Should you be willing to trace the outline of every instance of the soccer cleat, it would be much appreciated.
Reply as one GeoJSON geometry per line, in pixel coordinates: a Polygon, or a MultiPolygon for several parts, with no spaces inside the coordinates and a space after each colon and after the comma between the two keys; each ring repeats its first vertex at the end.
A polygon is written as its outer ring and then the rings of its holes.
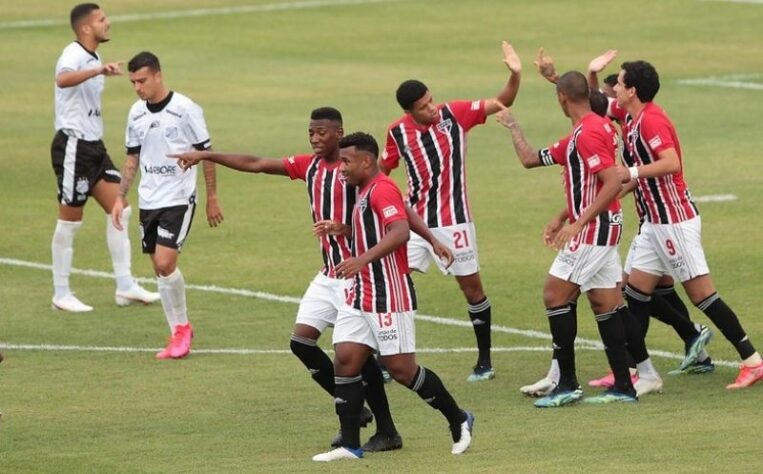
{"type": "Polygon", "coordinates": [[[557,382],[551,379],[546,376],[533,384],[527,385],[520,387],[520,392],[526,396],[533,397],[537,398],[546,396],[550,394],[554,389],[557,385],[557,382]]]}
{"type": "Polygon", "coordinates": [[[495,377],[495,372],[492,366],[488,365],[484,366],[478,365],[473,368],[473,372],[467,378],[467,382],[471,383],[476,382],[494,379],[495,377]]]}
{"type": "Polygon", "coordinates": [[[359,459],[363,457],[363,451],[361,447],[356,449],[345,447],[339,447],[327,452],[313,456],[312,461],[327,462],[344,459],[354,460],[355,459],[359,459]]]}
{"type": "Polygon", "coordinates": [[[362,447],[363,452],[378,452],[402,449],[403,445],[402,439],[399,433],[396,432],[392,434],[380,433],[374,434],[362,447]]]}
{"type": "MultiPolygon", "coordinates": [[[[597,379],[593,379],[588,381],[588,385],[592,387],[602,388],[606,388],[608,389],[614,387],[615,382],[614,375],[611,371],[606,375],[597,379]]],[[[638,375],[635,373],[631,373],[631,381],[634,386],[638,379],[638,375]]]]}
{"type": "MultiPolygon", "coordinates": [[[[373,421],[373,413],[364,405],[361,410],[360,419],[360,426],[361,428],[365,427],[373,421]]],[[[337,448],[342,446],[342,433],[340,429],[338,433],[332,441],[330,445],[333,448],[337,448]]]]}
{"type": "Polygon", "coordinates": [[[119,307],[127,306],[134,302],[139,302],[145,304],[149,304],[159,300],[160,298],[160,293],[150,292],[145,289],[136,282],[133,282],[132,287],[126,291],[121,291],[117,290],[115,294],[115,302],[119,307]]]}
{"type": "Polygon", "coordinates": [[[714,371],[715,365],[709,357],[703,361],[697,361],[692,364],[684,370],[679,369],[675,369],[667,373],[670,375],[695,374],[699,374],[710,373],[714,371]]]}
{"type": "Polygon", "coordinates": [[[739,389],[748,387],[763,379],[763,363],[753,367],[743,366],[745,365],[740,366],[740,370],[735,382],[726,386],[727,389],[739,389]]]}
{"type": "Polygon", "coordinates": [[[538,400],[533,405],[538,408],[550,408],[559,407],[575,403],[583,397],[583,391],[579,386],[575,389],[564,388],[556,386],[550,394],[538,400]]]}
{"type": "Polygon", "coordinates": [[[75,297],[71,292],[58,299],[54,297],[52,300],[52,309],[62,310],[69,312],[89,312],[93,310],[93,307],[85,304],[75,297]]]}
{"type": "Polygon", "coordinates": [[[170,359],[171,357],[171,351],[172,339],[171,337],[168,343],[168,344],[162,351],[158,352],[155,356],[156,359],[170,359]]]}
{"type": "Polygon", "coordinates": [[[626,393],[611,389],[600,395],[583,399],[583,403],[592,404],[626,403],[638,402],[638,396],[634,390],[626,393]]]}
{"type": "Polygon", "coordinates": [[[175,334],[170,344],[170,356],[176,359],[185,357],[190,353],[191,343],[193,336],[193,330],[190,323],[183,325],[177,325],[175,328],[175,334]]]}
{"type": "Polygon", "coordinates": [[[468,448],[472,441],[472,434],[475,418],[471,412],[465,411],[466,416],[466,420],[457,426],[451,426],[451,432],[453,440],[452,454],[463,454],[468,448]]]}
{"type": "Polygon", "coordinates": [[[634,388],[636,391],[637,397],[640,397],[646,394],[651,393],[662,393],[663,389],[663,382],[661,378],[651,379],[642,377],[634,384],[634,388]]]}
{"type": "Polygon", "coordinates": [[[686,351],[685,357],[679,366],[679,370],[685,370],[695,362],[704,348],[709,342],[713,334],[708,327],[703,325],[700,329],[700,333],[691,341],[686,351]]]}

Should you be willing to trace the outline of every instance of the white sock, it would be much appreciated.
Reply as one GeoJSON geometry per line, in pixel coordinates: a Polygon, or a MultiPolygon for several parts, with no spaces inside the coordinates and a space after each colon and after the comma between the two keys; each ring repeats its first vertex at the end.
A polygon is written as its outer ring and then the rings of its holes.
{"type": "Polygon", "coordinates": [[[128,225],[132,210],[130,206],[122,210],[121,221],[123,228],[121,232],[114,227],[110,214],[106,216],[106,228],[107,244],[111,257],[118,291],[127,291],[133,286],[133,279],[131,273],[131,251],[128,230],[128,225]]]}
{"type": "Polygon", "coordinates": [[[547,378],[557,383],[559,382],[560,375],[560,371],[557,358],[552,358],[551,365],[547,375],[547,378]]]}
{"type": "Polygon", "coordinates": [[[651,379],[656,379],[660,378],[659,374],[655,368],[652,363],[651,358],[648,358],[641,363],[637,363],[637,367],[638,373],[640,378],[651,379]]]}
{"type": "Polygon", "coordinates": [[[762,362],[763,364],[763,360],[758,352],[755,352],[754,354],[743,361],[743,365],[747,366],[748,367],[755,367],[761,365],[762,362]]]}
{"type": "Polygon", "coordinates": [[[73,242],[76,233],[82,225],[82,221],[66,221],[58,219],[51,245],[53,271],[54,295],[55,298],[61,298],[70,292],[69,281],[69,277],[71,272],[73,253],[73,242]]]}
{"type": "Polygon", "coordinates": [[[188,323],[185,293],[185,284],[183,276],[178,267],[174,272],[166,277],[158,276],[157,280],[162,303],[168,323],[173,333],[177,325],[185,325],[188,323]]]}

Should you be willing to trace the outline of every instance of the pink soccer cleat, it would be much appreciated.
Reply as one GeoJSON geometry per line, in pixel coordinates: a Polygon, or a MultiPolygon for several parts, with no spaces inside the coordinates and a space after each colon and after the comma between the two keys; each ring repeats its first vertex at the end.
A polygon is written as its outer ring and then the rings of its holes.
{"type": "Polygon", "coordinates": [[[753,367],[741,366],[740,370],[735,382],[726,386],[727,389],[739,389],[748,387],[763,379],[763,363],[753,367]]]}
{"type": "Polygon", "coordinates": [[[185,357],[190,353],[191,343],[193,336],[193,330],[190,323],[183,325],[177,325],[175,328],[175,334],[170,344],[170,356],[176,359],[185,357]]]}
{"type": "MultiPolygon", "coordinates": [[[[614,387],[614,375],[611,371],[606,375],[597,379],[593,379],[588,382],[588,385],[592,387],[606,388],[609,389],[614,387]]],[[[639,379],[637,374],[633,373],[631,376],[631,381],[634,386],[639,379]]]]}

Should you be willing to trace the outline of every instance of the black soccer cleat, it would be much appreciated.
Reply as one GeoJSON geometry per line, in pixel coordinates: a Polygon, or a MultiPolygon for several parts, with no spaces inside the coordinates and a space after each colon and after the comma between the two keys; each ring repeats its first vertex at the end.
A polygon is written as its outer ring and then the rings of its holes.
{"type": "MultiPolygon", "coordinates": [[[[360,428],[366,427],[369,423],[373,422],[373,413],[364,405],[361,410],[360,419],[360,428]]],[[[342,434],[340,429],[338,433],[332,441],[330,446],[333,448],[337,448],[342,446],[342,434]]]]}
{"type": "Polygon", "coordinates": [[[378,452],[396,450],[401,449],[403,445],[402,439],[399,433],[396,432],[392,434],[381,433],[377,433],[370,438],[362,447],[363,451],[368,452],[378,452]]]}

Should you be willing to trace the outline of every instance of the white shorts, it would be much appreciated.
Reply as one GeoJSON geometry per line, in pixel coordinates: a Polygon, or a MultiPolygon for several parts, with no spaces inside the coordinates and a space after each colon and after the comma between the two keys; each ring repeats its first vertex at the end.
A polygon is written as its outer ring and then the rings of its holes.
{"type": "Polygon", "coordinates": [[[347,292],[352,288],[353,279],[333,279],[319,273],[312,281],[300,302],[296,320],[296,324],[303,324],[313,327],[322,333],[328,327],[335,325],[339,310],[345,305],[347,292]]]}
{"type": "MultiPolygon", "coordinates": [[[[632,241],[627,254],[624,265],[624,272],[630,276],[632,270],[633,258],[635,254],[636,250],[639,245],[639,241],[644,238],[639,230],[639,233],[635,235],[632,241]]],[[[645,245],[642,241],[641,246],[645,245]]]]}
{"type": "Polygon", "coordinates": [[[479,271],[479,263],[475,227],[473,222],[451,226],[430,228],[432,235],[453,251],[455,257],[452,266],[446,269],[443,262],[436,256],[431,245],[416,233],[411,232],[408,244],[408,259],[410,268],[422,272],[426,272],[431,262],[434,262],[442,273],[458,276],[465,276],[474,274],[479,271]]]}
{"type": "Polygon", "coordinates": [[[392,313],[366,313],[346,305],[339,312],[333,334],[333,344],[345,342],[353,342],[368,346],[383,356],[410,353],[415,353],[415,326],[414,321],[415,311],[392,313]]]}
{"type": "Polygon", "coordinates": [[[586,244],[579,244],[574,251],[568,247],[559,251],[549,271],[550,275],[573,283],[580,286],[580,291],[584,293],[592,289],[607,288],[615,288],[622,279],[622,271],[617,246],[597,246],[586,244]]]}
{"type": "Polygon", "coordinates": [[[647,273],[660,276],[668,274],[678,281],[684,282],[703,275],[710,274],[701,242],[701,217],[697,217],[677,224],[655,224],[648,222],[643,223],[641,229],[641,238],[632,258],[631,268],[647,273]]]}

